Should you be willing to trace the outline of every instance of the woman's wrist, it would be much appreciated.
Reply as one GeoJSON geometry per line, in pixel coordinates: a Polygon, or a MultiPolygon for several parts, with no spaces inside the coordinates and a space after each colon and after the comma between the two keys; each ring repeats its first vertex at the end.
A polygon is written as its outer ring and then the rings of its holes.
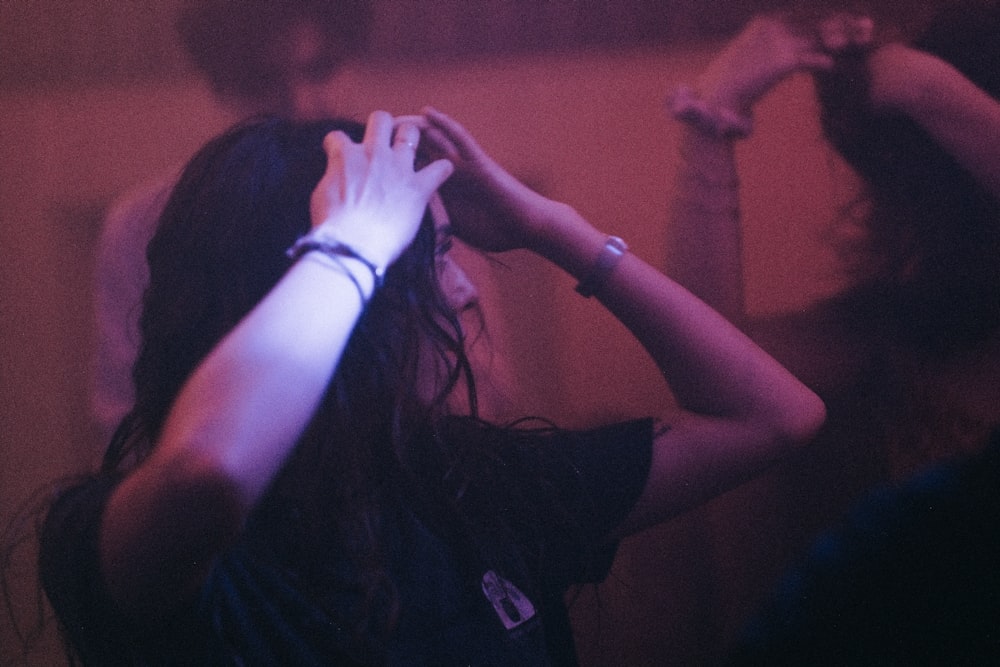
{"type": "Polygon", "coordinates": [[[381,285],[381,280],[378,275],[366,261],[357,257],[349,255],[327,252],[318,247],[312,247],[300,253],[295,261],[308,261],[316,263],[333,272],[341,275],[352,284],[358,294],[362,308],[366,306],[381,285]]]}
{"type": "Polygon", "coordinates": [[[605,243],[597,256],[583,275],[576,287],[576,291],[583,297],[589,298],[602,291],[610,276],[630,248],[622,238],[613,235],[607,237],[605,243]]]}
{"type": "Polygon", "coordinates": [[[679,85],[667,99],[667,109],[673,118],[706,135],[716,139],[730,140],[744,138],[750,135],[753,129],[753,120],[751,114],[740,106],[728,102],[725,97],[716,94],[705,95],[686,85],[679,85]]]}
{"type": "Polygon", "coordinates": [[[603,242],[606,236],[599,232],[570,205],[559,202],[552,202],[551,208],[547,211],[543,224],[538,225],[538,230],[532,237],[526,248],[555,264],[572,275],[576,275],[585,268],[586,262],[583,256],[588,248],[603,242]]]}

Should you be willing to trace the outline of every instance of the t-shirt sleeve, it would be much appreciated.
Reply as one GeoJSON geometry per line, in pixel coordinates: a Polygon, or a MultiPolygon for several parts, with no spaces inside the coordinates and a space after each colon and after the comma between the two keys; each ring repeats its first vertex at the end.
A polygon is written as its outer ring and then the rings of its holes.
{"type": "Polygon", "coordinates": [[[609,539],[610,532],[618,527],[634,506],[645,487],[651,463],[653,432],[653,420],[647,419],[615,424],[594,430],[564,435],[543,450],[551,481],[559,496],[555,501],[564,503],[565,518],[560,518],[560,512],[549,512],[544,505],[538,509],[539,519],[545,524],[544,533],[550,536],[545,545],[547,555],[542,562],[552,578],[565,584],[599,582],[608,575],[618,544],[609,539]]]}
{"type": "Polygon", "coordinates": [[[502,470],[478,491],[484,512],[499,512],[503,524],[514,534],[538,579],[556,588],[603,580],[610,568],[617,546],[608,537],[635,505],[647,481],[651,460],[653,433],[653,419],[624,422],[586,431],[545,430],[515,432],[498,445],[502,470]]]}

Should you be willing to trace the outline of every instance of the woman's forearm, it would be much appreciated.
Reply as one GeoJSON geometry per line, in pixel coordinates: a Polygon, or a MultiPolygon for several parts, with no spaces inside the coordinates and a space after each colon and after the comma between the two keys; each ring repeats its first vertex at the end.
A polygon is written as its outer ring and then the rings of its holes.
{"type": "Polygon", "coordinates": [[[872,84],[871,96],[876,106],[906,114],[919,124],[984,187],[1000,200],[1000,153],[997,143],[1000,132],[1000,103],[965,77],[951,65],[929,54],[898,44],[893,44],[880,49],[871,56],[870,65],[872,84]]]}
{"type": "MultiPolygon", "coordinates": [[[[684,409],[707,416],[757,422],[791,440],[799,440],[811,436],[822,420],[823,408],[818,398],[787,371],[722,316],[682,287],[631,253],[626,253],[594,293],[636,337],[649,353],[666,378],[672,391],[684,409]]],[[[585,279],[608,238],[573,212],[561,224],[552,226],[552,238],[546,256],[580,280],[585,279]]]]}
{"type": "Polygon", "coordinates": [[[259,497],[308,422],[326,388],[364,305],[353,280],[364,281],[363,288],[369,295],[373,289],[371,274],[361,265],[345,258],[334,260],[316,251],[305,255],[284,278],[205,359],[181,391],[168,418],[154,456],[164,459],[192,456],[223,471],[233,482],[248,507],[259,497]]]}
{"type": "Polygon", "coordinates": [[[678,171],[674,181],[674,191],[667,230],[666,271],[674,279],[742,329],[744,322],[744,303],[741,224],[739,200],[739,186],[734,157],[734,148],[731,140],[712,136],[685,126],[682,131],[678,171]]]}
{"type": "Polygon", "coordinates": [[[351,270],[358,281],[371,280],[363,266],[340,265],[315,252],[303,257],[256,307],[210,353],[185,384],[172,407],[160,439],[149,458],[120,484],[109,500],[102,523],[100,550],[105,580],[114,599],[139,611],[146,605],[170,604],[194,590],[212,559],[239,531],[245,518],[271,482],[310,419],[334,371],[363,306],[356,285],[343,269],[351,270]]]}

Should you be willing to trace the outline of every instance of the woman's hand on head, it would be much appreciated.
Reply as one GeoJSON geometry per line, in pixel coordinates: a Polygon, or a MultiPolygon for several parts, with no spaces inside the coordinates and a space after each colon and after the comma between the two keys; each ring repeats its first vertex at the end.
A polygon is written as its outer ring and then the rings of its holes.
{"type": "Polygon", "coordinates": [[[432,158],[446,158],[455,166],[455,174],[440,188],[455,235],[464,242],[482,250],[497,252],[520,248],[534,249],[544,236],[546,226],[559,216],[562,205],[535,192],[515,178],[487,154],[463,126],[448,116],[432,108],[425,108],[423,117],[425,124],[422,149],[432,158]]]}
{"type": "Polygon", "coordinates": [[[833,68],[836,54],[868,46],[872,39],[873,24],[869,18],[837,13],[811,27],[781,15],[767,15],[755,17],[712,61],[698,81],[698,91],[702,98],[712,105],[743,114],[749,114],[754,104],[777,84],[791,74],[798,71],[823,71],[833,68]]]}
{"type": "Polygon", "coordinates": [[[429,199],[454,170],[449,160],[438,159],[419,170],[414,169],[415,153],[420,140],[420,128],[414,123],[396,123],[391,115],[383,111],[375,111],[369,116],[363,141],[357,144],[340,131],[330,133],[323,141],[328,160],[326,171],[313,192],[311,203],[311,216],[314,233],[347,244],[368,260],[383,267],[391,264],[410,244],[418,229],[429,199]]]}

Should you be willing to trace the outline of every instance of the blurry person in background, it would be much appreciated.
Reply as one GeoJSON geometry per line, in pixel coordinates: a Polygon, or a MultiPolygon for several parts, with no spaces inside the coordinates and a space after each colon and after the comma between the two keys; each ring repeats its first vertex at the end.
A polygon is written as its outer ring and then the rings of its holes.
{"type": "Polygon", "coordinates": [[[218,98],[245,116],[256,114],[270,114],[302,120],[328,117],[334,112],[329,103],[331,78],[349,61],[360,56],[367,47],[372,25],[371,0],[287,0],[283,2],[269,2],[265,0],[186,0],[180,11],[176,27],[183,45],[198,69],[205,75],[218,98]]]}
{"type": "Polygon", "coordinates": [[[864,16],[837,14],[810,26],[783,16],[758,16],[712,61],[693,88],[683,89],[673,99],[674,112],[685,124],[670,230],[668,273],[733,321],[825,399],[830,418],[815,442],[778,469],[718,506],[719,585],[730,630],[817,532],[839,518],[868,488],[951,457],[980,450],[1000,417],[1000,103],[1000,4],[978,2],[953,4],[933,18],[916,41],[883,40],[880,36],[887,29],[864,16]],[[734,142],[752,133],[752,107],[776,84],[795,72],[814,72],[825,136],[863,182],[860,196],[834,231],[850,284],[842,292],[798,312],[750,318],[744,308],[740,205],[734,142]],[[742,507],[756,507],[751,523],[742,507]]]}
{"type": "MultiPolygon", "coordinates": [[[[370,0],[184,0],[180,9],[176,27],[183,45],[197,68],[207,79],[217,98],[237,116],[272,115],[300,120],[311,120],[337,115],[332,79],[348,61],[361,56],[367,46],[373,18],[370,0]]],[[[135,187],[112,204],[103,225],[97,252],[95,290],[97,345],[94,356],[91,411],[104,445],[125,414],[131,409],[134,397],[131,374],[139,340],[138,325],[142,296],[149,278],[145,252],[159,216],[180,171],[180,166],[165,175],[135,187]]]]}

